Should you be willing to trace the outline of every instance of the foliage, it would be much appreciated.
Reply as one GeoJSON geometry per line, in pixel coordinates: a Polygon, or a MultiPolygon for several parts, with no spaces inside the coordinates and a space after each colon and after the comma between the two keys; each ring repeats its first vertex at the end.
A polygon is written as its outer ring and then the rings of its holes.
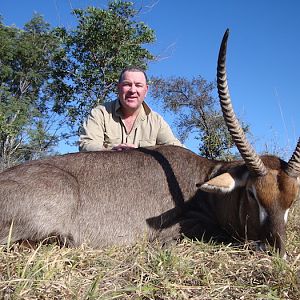
{"type": "Polygon", "coordinates": [[[148,61],[154,59],[154,56],[142,46],[155,40],[154,32],[142,22],[135,21],[138,11],[134,9],[133,3],[120,1],[110,1],[107,10],[91,7],[85,10],[79,9],[74,9],[74,14],[77,19],[77,24],[76,28],[70,31],[64,28],[57,29],[57,32],[64,42],[64,48],[67,54],[67,60],[64,64],[65,72],[65,76],[64,80],[54,81],[51,87],[55,100],[55,111],[60,113],[67,112],[70,125],[76,129],[82,122],[84,118],[96,104],[102,103],[110,99],[115,90],[119,75],[122,69],[129,65],[133,65],[142,67],[146,69],[148,61]]]}
{"type": "Polygon", "coordinates": [[[136,65],[147,69],[147,62],[155,57],[142,46],[155,40],[154,32],[142,22],[135,21],[139,11],[134,9],[133,3],[122,1],[110,1],[107,10],[90,7],[84,10],[75,8],[74,12],[77,22],[76,27],[70,30],[63,27],[51,29],[49,24],[45,22],[41,16],[36,15],[25,25],[23,30],[13,27],[5,26],[0,19],[0,169],[16,163],[31,159],[39,158],[52,152],[53,148],[60,139],[76,135],[79,127],[86,115],[95,104],[109,100],[115,90],[116,85],[120,71],[128,65],[136,65]]]}
{"type": "MultiPolygon", "coordinates": [[[[179,77],[172,77],[167,79],[156,77],[151,78],[152,88],[151,93],[154,99],[162,99],[164,109],[176,113],[176,126],[181,140],[184,141],[191,133],[195,133],[195,138],[199,140],[199,151],[201,155],[209,158],[230,159],[233,155],[230,150],[234,145],[220,110],[216,108],[217,101],[213,94],[215,89],[215,84],[206,80],[200,76],[190,79],[179,77]]],[[[248,127],[243,124],[243,128],[247,133],[248,127]]]]}
{"type": "Polygon", "coordinates": [[[263,252],[252,251],[250,245],[243,247],[228,245],[220,245],[184,240],[180,243],[163,248],[158,244],[152,244],[142,241],[130,247],[112,247],[94,250],[84,247],[71,249],[48,245],[40,246],[36,249],[22,249],[15,246],[0,246],[0,299],[128,299],[162,299],[166,300],[195,299],[291,299],[295,300],[300,298],[300,223],[299,219],[300,205],[299,201],[291,210],[288,226],[288,239],[287,250],[289,255],[288,262],[282,259],[263,252]]]}
{"type": "Polygon", "coordinates": [[[49,110],[47,97],[43,97],[43,91],[52,73],[52,62],[55,58],[56,53],[59,52],[59,41],[51,31],[48,25],[40,15],[36,15],[24,26],[24,30],[6,26],[0,22],[0,38],[1,42],[0,51],[0,159],[2,163],[2,167],[17,162],[39,157],[41,153],[48,153],[56,143],[56,137],[52,135],[46,126],[51,126],[51,119],[48,114],[49,110]]]}

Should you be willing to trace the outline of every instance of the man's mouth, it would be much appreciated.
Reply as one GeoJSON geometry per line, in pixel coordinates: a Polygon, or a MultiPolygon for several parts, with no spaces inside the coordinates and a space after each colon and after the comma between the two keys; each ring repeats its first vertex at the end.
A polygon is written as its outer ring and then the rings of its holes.
{"type": "Polygon", "coordinates": [[[131,101],[133,101],[137,99],[137,97],[126,97],[126,100],[131,101]]]}

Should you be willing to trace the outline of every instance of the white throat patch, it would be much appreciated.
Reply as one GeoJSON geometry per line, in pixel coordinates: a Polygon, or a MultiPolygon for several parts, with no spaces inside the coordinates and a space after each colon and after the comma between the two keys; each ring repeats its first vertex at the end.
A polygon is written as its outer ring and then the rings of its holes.
{"type": "Polygon", "coordinates": [[[255,188],[254,188],[252,189],[251,189],[254,195],[255,199],[258,204],[259,208],[259,215],[260,225],[264,225],[263,224],[265,221],[268,215],[266,209],[262,206],[257,198],[257,196],[255,188]]]}
{"type": "Polygon", "coordinates": [[[262,225],[265,221],[268,215],[265,209],[259,202],[260,201],[257,201],[259,206],[259,214],[260,224],[262,225]]]}
{"type": "Polygon", "coordinates": [[[285,224],[287,224],[288,218],[289,209],[287,209],[284,214],[284,218],[285,224]]]}

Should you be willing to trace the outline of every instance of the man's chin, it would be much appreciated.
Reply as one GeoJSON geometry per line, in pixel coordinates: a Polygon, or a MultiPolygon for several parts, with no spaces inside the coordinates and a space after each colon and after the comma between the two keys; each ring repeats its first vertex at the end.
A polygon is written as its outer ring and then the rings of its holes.
{"type": "Polygon", "coordinates": [[[137,101],[134,97],[134,99],[126,99],[126,104],[129,105],[137,105],[137,101]]]}
{"type": "Polygon", "coordinates": [[[136,103],[130,102],[126,102],[125,108],[132,109],[134,110],[138,108],[140,106],[136,103]]]}

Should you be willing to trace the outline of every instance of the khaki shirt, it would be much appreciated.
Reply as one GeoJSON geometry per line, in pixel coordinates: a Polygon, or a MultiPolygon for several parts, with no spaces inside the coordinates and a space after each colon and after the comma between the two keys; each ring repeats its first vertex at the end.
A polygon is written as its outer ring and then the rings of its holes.
{"type": "Polygon", "coordinates": [[[84,122],[79,141],[79,151],[89,151],[108,150],[117,145],[124,143],[128,143],[133,144],[138,147],[145,147],[157,145],[169,144],[183,146],[178,139],[175,138],[169,126],[159,114],[151,110],[148,105],[144,102],[131,131],[127,134],[126,129],[121,117],[121,113],[119,101],[115,99],[115,101],[105,103],[94,108],[85,122],[84,122]]]}

